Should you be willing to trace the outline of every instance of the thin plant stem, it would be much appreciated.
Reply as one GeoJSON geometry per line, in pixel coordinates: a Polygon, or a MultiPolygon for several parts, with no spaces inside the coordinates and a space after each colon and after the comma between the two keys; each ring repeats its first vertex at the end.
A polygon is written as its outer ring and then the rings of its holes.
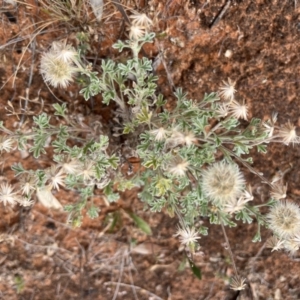
{"type": "Polygon", "coordinates": [[[227,249],[230,255],[232,263],[236,277],[238,277],[238,273],[234,258],[230,245],[227,234],[226,233],[224,225],[219,213],[218,214],[220,221],[221,226],[225,240],[227,247],[227,249]]]}

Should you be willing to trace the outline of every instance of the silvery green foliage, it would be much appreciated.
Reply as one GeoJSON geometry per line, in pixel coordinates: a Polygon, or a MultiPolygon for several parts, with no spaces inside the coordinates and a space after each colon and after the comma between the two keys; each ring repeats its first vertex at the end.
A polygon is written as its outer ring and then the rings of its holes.
{"type": "MultiPolygon", "coordinates": [[[[92,202],[95,188],[100,189],[108,201],[116,201],[119,197],[118,191],[123,191],[137,186],[142,188],[138,196],[152,212],[158,212],[165,208],[171,215],[177,214],[186,232],[191,233],[191,241],[199,237],[193,229],[200,219],[208,219],[211,224],[235,226],[238,220],[249,224],[256,218],[258,229],[253,241],[260,241],[260,225],[266,225],[266,220],[260,213],[261,206],[274,206],[274,200],[284,199],[286,195],[286,186],[279,180],[270,182],[253,168],[250,150],[266,153],[268,142],[279,141],[287,145],[300,143],[295,128],[290,122],[279,128],[276,124],[276,115],[266,122],[256,118],[242,124],[239,119],[248,120],[248,108],[245,103],[241,104],[234,99],[235,83],[229,80],[221,89],[220,93],[205,94],[203,99],[192,100],[179,88],[175,91],[176,107],[170,111],[166,109],[164,97],[157,93],[157,77],[153,75],[152,62],[147,57],[139,58],[138,54],[144,44],[153,41],[154,34],[150,33],[136,40],[118,41],[113,47],[121,51],[126,48],[132,49],[132,57],[125,62],[118,62],[108,59],[102,61],[100,73],[94,72],[88,67],[80,68],[86,86],[80,91],[86,100],[95,95],[101,94],[104,104],[109,105],[112,100],[119,106],[118,115],[118,126],[122,127],[123,138],[129,141],[134,137],[136,146],[135,150],[140,159],[142,170],[128,179],[121,171],[121,162],[114,145],[105,134],[93,134],[93,130],[74,123],[68,116],[66,105],[55,104],[56,115],[64,120],[64,125],[55,126],[51,125],[49,116],[45,113],[33,118],[35,126],[30,134],[12,133],[1,125],[8,138],[2,138],[2,150],[10,149],[12,145],[11,136],[17,139],[19,150],[28,148],[35,158],[46,152],[49,140],[54,151],[53,166],[44,170],[24,170],[21,164],[12,166],[21,183],[19,193],[23,196],[19,203],[28,203],[35,192],[63,188],[79,193],[79,200],[65,207],[71,223],[80,226],[83,208],[87,207],[89,217],[96,218],[99,210],[92,202]],[[270,201],[257,205],[252,204],[253,197],[250,185],[246,183],[244,173],[249,171],[256,174],[263,182],[268,184],[272,191],[270,201]]],[[[202,234],[207,234],[208,227],[198,226],[197,231],[202,234]]],[[[3,199],[12,199],[3,193],[3,199]]]]}
{"type": "MultiPolygon", "coordinates": [[[[124,63],[117,63],[111,60],[103,60],[102,65],[102,72],[100,76],[93,73],[90,79],[90,84],[81,91],[86,99],[93,95],[101,93],[105,104],[115,101],[120,107],[123,112],[123,134],[132,133],[142,126],[143,131],[140,135],[137,150],[142,165],[145,169],[132,179],[132,184],[139,183],[143,188],[139,195],[140,199],[154,212],[160,211],[165,207],[170,214],[180,214],[187,226],[193,226],[202,217],[209,218],[211,223],[220,223],[231,226],[236,226],[236,220],[251,223],[254,217],[258,222],[258,231],[255,240],[260,240],[260,225],[264,224],[264,220],[260,213],[259,208],[250,204],[253,197],[239,173],[238,160],[248,166],[253,162],[251,157],[242,158],[254,147],[260,152],[265,152],[268,140],[268,133],[264,128],[262,121],[254,118],[249,123],[247,127],[241,128],[238,117],[247,118],[247,107],[236,102],[226,103],[221,102],[217,93],[206,94],[201,101],[188,99],[181,89],[176,90],[176,108],[170,112],[164,108],[165,102],[162,95],[157,95],[156,77],[152,76],[152,65],[150,60],[146,58],[139,59],[138,54],[143,44],[152,40],[154,35],[150,34],[136,41],[119,42],[113,46],[120,51],[127,47],[133,50],[133,58],[124,63]],[[208,166],[215,163],[217,154],[223,156],[221,173],[229,169],[233,170],[233,179],[223,183],[222,178],[215,182],[223,187],[215,192],[207,192],[210,187],[207,183],[203,188],[203,176],[215,176],[214,170],[205,174],[203,170],[208,166]],[[213,199],[212,195],[222,192],[232,186],[235,191],[228,191],[229,195],[224,201],[213,199]]],[[[200,233],[207,234],[207,228],[199,227],[200,233]]],[[[223,89],[231,88],[231,80],[223,89]]],[[[210,180],[211,188],[214,188],[214,181],[210,180]]]]}
{"type": "MultiPolygon", "coordinates": [[[[110,154],[107,150],[109,143],[108,137],[104,135],[93,135],[92,128],[85,128],[74,123],[68,116],[66,104],[61,105],[55,104],[56,115],[64,119],[66,125],[55,126],[50,124],[51,117],[44,113],[38,116],[33,118],[34,125],[30,134],[18,132],[12,135],[17,141],[19,150],[26,150],[32,153],[35,158],[39,158],[42,154],[46,154],[46,149],[52,148],[54,152],[52,166],[48,168],[35,170],[25,170],[21,163],[11,166],[20,182],[20,186],[18,195],[15,194],[15,201],[22,205],[30,200],[34,193],[38,195],[47,193],[49,202],[54,200],[48,192],[63,187],[78,194],[78,200],[66,206],[65,209],[69,214],[69,221],[75,226],[79,226],[81,222],[83,208],[87,208],[88,215],[93,218],[97,217],[99,209],[93,205],[92,199],[95,188],[105,189],[106,196],[108,201],[114,201],[118,199],[118,195],[113,192],[111,177],[113,177],[119,164],[119,158],[114,154],[110,154]]],[[[9,131],[1,123],[1,128],[9,134],[9,131]]],[[[44,201],[43,204],[49,207],[54,207],[50,202],[48,206],[44,201]]]]}

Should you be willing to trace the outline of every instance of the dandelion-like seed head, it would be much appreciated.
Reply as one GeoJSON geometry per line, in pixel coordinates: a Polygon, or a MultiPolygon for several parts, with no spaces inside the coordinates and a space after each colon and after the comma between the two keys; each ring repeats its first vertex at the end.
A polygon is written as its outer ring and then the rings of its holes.
{"type": "Polygon", "coordinates": [[[230,288],[233,290],[238,291],[244,290],[246,286],[246,283],[245,285],[246,279],[244,278],[239,277],[241,276],[234,276],[231,280],[230,288]]]}
{"type": "Polygon", "coordinates": [[[55,54],[57,58],[69,64],[73,63],[77,63],[78,59],[78,54],[75,49],[71,46],[66,44],[66,41],[62,42],[53,42],[52,45],[51,49],[51,53],[55,54]]]}
{"type": "Polygon", "coordinates": [[[62,164],[62,170],[67,174],[76,175],[80,173],[82,171],[83,165],[81,162],[75,159],[72,159],[66,158],[64,162],[62,164]]]}
{"type": "Polygon", "coordinates": [[[185,176],[187,169],[188,171],[189,162],[184,160],[182,160],[173,165],[169,170],[170,173],[178,177],[180,177],[185,176]]]}
{"type": "Polygon", "coordinates": [[[145,37],[146,32],[144,27],[139,26],[132,24],[134,25],[130,26],[129,36],[130,40],[136,41],[137,40],[143,37],[144,35],[145,37]]]}
{"type": "Polygon", "coordinates": [[[14,140],[13,139],[6,136],[0,136],[0,152],[3,152],[4,151],[8,153],[9,152],[13,149],[14,144],[14,140]]]}
{"type": "Polygon", "coordinates": [[[237,119],[242,119],[247,120],[248,116],[248,107],[243,101],[243,104],[241,104],[238,102],[234,100],[230,103],[229,107],[229,111],[232,115],[234,117],[237,119]]]}
{"type": "Polygon", "coordinates": [[[300,209],[298,205],[294,203],[287,201],[278,201],[271,209],[267,216],[267,220],[269,228],[280,238],[287,239],[292,237],[299,233],[300,229],[300,209]]]}
{"type": "Polygon", "coordinates": [[[93,180],[95,176],[95,172],[94,163],[95,162],[87,161],[82,168],[82,171],[79,173],[78,174],[79,176],[83,176],[83,179],[86,184],[92,180],[93,180]]]}
{"type": "Polygon", "coordinates": [[[66,44],[66,41],[62,42],[53,42],[51,48],[47,52],[42,55],[40,66],[40,71],[43,76],[45,81],[51,85],[55,87],[62,86],[60,87],[66,88],[73,79],[76,74],[82,67],[79,61],[78,54],[72,46],[66,44]]]}
{"type": "Polygon", "coordinates": [[[173,236],[178,236],[182,246],[187,247],[192,251],[190,252],[194,252],[195,246],[195,245],[197,242],[197,240],[201,238],[195,230],[195,228],[194,227],[190,228],[190,227],[181,228],[179,227],[175,235],[173,236]]]}
{"type": "Polygon", "coordinates": [[[192,132],[186,132],[184,137],[184,141],[187,146],[191,146],[191,145],[196,143],[197,142],[197,138],[195,136],[192,132]]]}
{"type": "Polygon", "coordinates": [[[11,205],[15,205],[18,200],[18,198],[17,193],[16,193],[11,185],[7,183],[2,183],[0,186],[0,202],[4,202],[3,203],[5,207],[7,203],[11,205]]]}
{"type": "Polygon", "coordinates": [[[60,87],[65,88],[73,81],[73,77],[77,74],[77,70],[74,66],[63,60],[59,58],[54,54],[49,52],[43,54],[42,59],[41,57],[40,71],[45,81],[54,87],[60,87]]]}
{"type": "Polygon", "coordinates": [[[248,188],[249,189],[245,189],[240,197],[234,201],[232,200],[224,206],[224,211],[225,211],[231,214],[235,213],[239,211],[243,210],[248,202],[253,200],[252,189],[250,185],[248,188]]]}
{"type": "Polygon", "coordinates": [[[230,79],[228,77],[228,82],[223,81],[223,84],[225,85],[220,86],[220,90],[219,94],[224,100],[228,101],[232,101],[234,99],[234,95],[236,91],[235,86],[236,82],[234,82],[230,79]]]}
{"type": "Polygon", "coordinates": [[[161,127],[157,129],[155,129],[150,131],[150,133],[154,135],[155,137],[154,139],[157,141],[162,141],[167,138],[166,137],[168,133],[169,132],[162,127],[161,127]]]}
{"type": "Polygon", "coordinates": [[[294,147],[294,144],[298,144],[300,140],[296,132],[296,128],[289,120],[283,127],[279,129],[279,136],[284,144],[288,145],[291,143],[292,143],[294,147]]]}
{"type": "Polygon", "coordinates": [[[284,185],[280,182],[277,183],[272,185],[272,190],[270,194],[271,197],[276,200],[285,199],[287,195],[286,196],[287,189],[287,185],[288,184],[284,185]]]}
{"type": "Polygon", "coordinates": [[[59,190],[60,186],[64,186],[64,179],[66,176],[63,171],[63,169],[60,169],[57,165],[53,165],[47,171],[48,181],[49,179],[50,185],[49,184],[51,190],[53,188],[59,190]]]}
{"type": "Polygon", "coordinates": [[[167,143],[169,146],[174,147],[181,145],[191,146],[191,145],[196,143],[197,142],[197,138],[195,136],[192,132],[186,132],[184,133],[180,131],[179,132],[177,128],[175,128],[172,130],[172,134],[169,139],[168,137],[167,143]]]}
{"type": "Polygon", "coordinates": [[[144,13],[142,14],[138,13],[134,13],[134,14],[130,16],[131,21],[132,19],[132,24],[136,26],[138,26],[144,28],[148,30],[153,24],[152,20],[145,14],[144,13]]]}
{"type": "Polygon", "coordinates": [[[222,118],[227,116],[229,113],[229,107],[227,103],[221,103],[216,110],[216,115],[218,118],[222,118]]]}
{"type": "Polygon", "coordinates": [[[36,188],[37,181],[36,179],[32,174],[28,173],[22,174],[21,175],[20,181],[21,191],[22,195],[30,195],[36,188]]]}
{"type": "Polygon", "coordinates": [[[19,205],[23,206],[24,207],[28,207],[33,205],[34,204],[34,200],[31,199],[26,197],[23,197],[18,200],[19,205]]]}
{"type": "Polygon", "coordinates": [[[244,178],[237,165],[223,162],[218,162],[209,167],[207,170],[203,171],[202,178],[202,188],[204,195],[210,199],[214,204],[223,206],[234,202],[242,195],[245,182],[244,178]]]}

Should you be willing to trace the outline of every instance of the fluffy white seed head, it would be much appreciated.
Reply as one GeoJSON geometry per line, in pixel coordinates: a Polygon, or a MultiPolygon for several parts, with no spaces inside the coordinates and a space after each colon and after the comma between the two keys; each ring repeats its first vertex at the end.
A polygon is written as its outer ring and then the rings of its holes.
{"type": "Polygon", "coordinates": [[[161,141],[165,140],[168,133],[169,132],[162,127],[161,127],[157,129],[155,129],[150,131],[151,134],[155,136],[155,140],[157,141],[161,141]]]}
{"type": "Polygon", "coordinates": [[[50,167],[46,172],[48,178],[49,184],[50,187],[55,189],[59,190],[60,186],[64,186],[64,178],[67,176],[65,175],[63,169],[58,167],[57,165],[54,165],[50,167]]]}
{"type": "Polygon", "coordinates": [[[60,86],[65,89],[73,79],[77,72],[82,68],[78,58],[78,54],[72,46],[66,44],[66,41],[62,42],[53,42],[51,48],[46,52],[42,56],[40,66],[40,71],[43,76],[45,81],[54,87],[60,86]]]}
{"type": "Polygon", "coordinates": [[[66,158],[65,162],[63,162],[62,166],[62,170],[63,170],[65,174],[70,174],[75,175],[79,174],[82,170],[83,166],[81,162],[75,159],[72,159],[66,158]]]}
{"type": "Polygon", "coordinates": [[[58,57],[50,52],[48,52],[43,54],[42,59],[41,57],[40,71],[45,81],[54,87],[60,87],[65,88],[73,81],[73,77],[77,74],[77,69],[68,63],[61,59],[57,58],[58,57]]]}
{"type": "Polygon", "coordinates": [[[248,107],[243,101],[243,104],[241,104],[238,102],[234,100],[230,103],[229,107],[229,111],[232,115],[234,117],[237,119],[242,119],[247,120],[248,118],[248,107]]]}
{"type": "Polygon", "coordinates": [[[0,152],[3,152],[4,151],[8,153],[9,152],[13,149],[15,143],[13,139],[6,136],[0,136],[0,152]]]}
{"type": "Polygon", "coordinates": [[[23,196],[27,196],[31,194],[36,188],[37,184],[37,181],[35,177],[30,173],[22,173],[20,177],[20,185],[21,189],[20,190],[23,196]]]}
{"type": "Polygon", "coordinates": [[[142,27],[148,30],[149,29],[150,29],[153,24],[152,20],[145,14],[134,13],[134,14],[130,16],[131,21],[132,19],[132,24],[136,26],[142,27]]]}
{"type": "Polygon", "coordinates": [[[169,172],[174,175],[178,177],[186,176],[185,175],[188,169],[189,163],[188,161],[182,160],[183,161],[178,161],[177,163],[172,165],[169,169],[169,172]]]}
{"type": "Polygon", "coordinates": [[[26,207],[29,207],[33,205],[34,204],[34,200],[31,199],[26,197],[21,197],[18,201],[19,205],[26,207]]]}
{"type": "Polygon", "coordinates": [[[245,282],[246,282],[246,279],[239,276],[234,276],[231,280],[230,288],[233,290],[238,291],[244,290],[246,287],[247,286],[245,282]]]}
{"type": "Polygon", "coordinates": [[[176,147],[180,145],[185,145],[189,147],[190,146],[197,143],[197,139],[193,133],[191,132],[184,132],[184,133],[180,131],[176,128],[174,128],[171,135],[167,140],[167,145],[172,148],[172,147],[176,147]]]}
{"type": "Polygon", "coordinates": [[[225,211],[231,214],[238,212],[244,209],[248,202],[253,200],[252,190],[250,186],[249,185],[248,189],[249,190],[245,189],[242,194],[239,198],[224,205],[224,211],[225,211]]]}
{"type": "Polygon", "coordinates": [[[228,103],[221,103],[216,110],[216,115],[218,118],[222,118],[227,116],[229,113],[229,107],[228,103]]]}
{"type": "Polygon", "coordinates": [[[66,41],[62,42],[54,42],[53,41],[52,46],[50,51],[54,54],[56,54],[57,58],[60,59],[65,62],[70,63],[68,64],[77,62],[78,58],[78,54],[75,49],[71,46],[66,44],[66,41]]]}
{"type": "Polygon", "coordinates": [[[14,189],[11,184],[6,183],[2,183],[0,186],[0,202],[2,202],[6,207],[6,204],[15,205],[18,200],[19,197],[15,191],[14,193],[14,189]]]}
{"type": "Polygon", "coordinates": [[[300,232],[300,209],[298,205],[292,202],[286,201],[278,201],[272,208],[267,216],[267,222],[270,229],[280,238],[287,239],[293,237],[300,232]]]}
{"type": "Polygon", "coordinates": [[[224,100],[228,101],[232,101],[234,99],[234,95],[236,91],[235,88],[235,82],[228,78],[228,82],[223,81],[223,85],[219,87],[220,91],[219,94],[224,100]]]}
{"type": "Polygon", "coordinates": [[[202,188],[204,195],[210,199],[214,204],[224,206],[234,202],[242,195],[245,184],[244,178],[237,165],[223,162],[219,162],[214,164],[202,173],[202,188]]]}
{"type": "Polygon", "coordinates": [[[134,41],[139,39],[143,37],[144,35],[145,37],[146,32],[144,28],[145,27],[142,27],[137,25],[133,25],[130,27],[129,36],[130,40],[133,40],[134,41]]]}
{"type": "Polygon", "coordinates": [[[278,182],[272,185],[272,189],[270,193],[270,196],[274,199],[278,200],[283,199],[285,199],[287,195],[286,196],[287,188],[287,184],[285,185],[283,185],[283,183],[279,181],[278,182]]]}
{"type": "Polygon", "coordinates": [[[296,128],[289,120],[279,131],[279,135],[282,140],[282,142],[287,145],[289,145],[291,142],[294,146],[294,144],[298,144],[300,141],[300,140],[296,132],[296,128]]]}
{"type": "Polygon", "coordinates": [[[177,227],[179,228],[174,236],[178,236],[183,247],[187,247],[192,253],[194,252],[197,241],[197,240],[201,238],[195,230],[195,228],[193,227],[188,227],[184,226],[184,228],[177,227]]]}

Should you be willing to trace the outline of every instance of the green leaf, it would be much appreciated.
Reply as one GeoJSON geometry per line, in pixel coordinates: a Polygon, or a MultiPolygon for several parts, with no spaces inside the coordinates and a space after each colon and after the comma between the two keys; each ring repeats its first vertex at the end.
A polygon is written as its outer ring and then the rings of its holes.
{"type": "Polygon", "coordinates": [[[227,119],[223,121],[222,122],[223,127],[228,130],[230,130],[237,127],[240,124],[238,120],[234,118],[230,118],[228,119],[227,119]]]}
{"type": "Polygon", "coordinates": [[[110,203],[118,201],[120,199],[120,195],[117,193],[111,193],[108,195],[107,196],[108,203],[109,201],[110,203]]]}
{"type": "Polygon", "coordinates": [[[141,111],[141,112],[136,115],[136,118],[140,124],[145,123],[149,123],[151,119],[152,115],[152,112],[149,112],[148,107],[143,107],[141,111]]]}
{"type": "Polygon", "coordinates": [[[122,51],[125,46],[126,48],[126,45],[120,40],[118,40],[118,42],[112,45],[114,46],[111,46],[115,49],[118,49],[120,53],[122,51]]]}
{"type": "Polygon", "coordinates": [[[200,234],[206,236],[208,235],[208,228],[204,226],[200,226],[199,231],[200,234]]]}
{"type": "Polygon", "coordinates": [[[267,153],[267,146],[265,145],[258,145],[257,147],[257,151],[263,153],[267,153]]]}
{"type": "Polygon", "coordinates": [[[15,285],[17,290],[17,294],[23,293],[22,292],[25,286],[25,282],[22,276],[20,275],[15,275],[14,280],[15,285]]]}
{"type": "Polygon", "coordinates": [[[97,218],[99,215],[99,213],[100,209],[93,205],[88,209],[87,213],[90,218],[93,219],[97,218]]]}
{"type": "Polygon", "coordinates": [[[91,94],[90,91],[88,87],[81,89],[79,93],[83,95],[83,96],[86,101],[89,100],[90,96],[91,98],[91,94]]]}
{"type": "Polygon", "coordinates": [[[152,231],[151,228],[148,223],[144,221],[144,220],[133,213],[128,211],[125,211],[133,220],[137,226],[139,228],[145,233],[148,235],[152,235],[152,231]]]}
{"type": "Polygon", "coordinates": [[[131,180],[124,180],[126,179],[122,180],[118,183],[118,191],[120,191],[124,192],[126,190],[130,190],[136,186],[131,180]]]}
{"type": "Polygon", "coordinates": [[[118,193],[114,193],[113,188],[113,184],[112,182],[108,184],[103,190],[104,194],[107,198],[107,201],[110,202],[115,202],[119,200],[120,199],[120,195],[118,193]]]}
{"type": "Polygon", "coordinates": [[[121,226],[122,224],[122,220],[121,215],[119,211],[116,211],[108,215],[109,219],[112,215],[112,221],[110,222],[110,226],[108,231],[111,232],[115,231],[114,230],[117,226],[121,226]]]}
{"type": "Polygon", "coordinates": [[[60,124],[59,126],[58,137],[64,139],[68,138],[69,137],[68,128],[69,127],[60,124]]]}
{"type": "Polygon", "coordinates": [[[158,176],[155,180],[155,187],[158,191],[156,196],[162,196],[171,189],[172,184],[172,180],[170,179],[165,178],[158,176]]]}
{"type": "Polygon", "coordinates": [[[81,189],[80,191],[80,195],[82,199],[82,201],[80,202],[84,203],[82,205],[82,209],[85,205],[85,202],[88,198],[93,196],[93,191],[94,187],[87,186],[87,187],[81,189]]]}
{"type": "Polygon", "coordinates": [[[102,135],[100,137],[99,145],[100,143],[99,147],[101,148],[105,148],[107,147],[109,143],[109,139],[108,136],[102,135]]]}
{"type": "Polygon", "coordinates": [[[117,169],[119,162],[119,158],[117,156],[113,155],[112,156],[108,158],[108,162],[113,169],[117,169]]]}
{"type": "Polygon", "coordinates": [[[168,101],[164,100],[164,98],[162,94],[159,94],[157,97],[156,103],[155,104],[159,107],[160,107],[166,104],[167,102],[168,101]]]}
{"type": "Polygon", "coordinates": [[[251,224],[253,220],[250,216],[247,210],[244,209],[242,210],[237,213],[236,214],[235,219],[238,220],[242,220],[244,224],[245,223],[251,224]]]}
{"type": "Polygon", "coordinates": [[[17,176],[25,172],[25,170],[22,165],[21,163],[18,163],[14,164],[11,168],[15,173],[16,177],[17,176]]]}
{"type": "Polygon", "coordinates": [[[66,107],[66,103],[63,103],[61,106],[59,103],[55,103],[54,105],[53,103],[54,110],[55,108],[55,113],[53,114],[64,117],[67,111],[66,107]]]}
{"type": "Polygon", "coordinates": [[[69,150],[69,148],[66,144],[66,139],[64,139],[58,138],[58,139],[53,141],[52,144],[52,145],[54,148],[54,152],[56,153],[60,153],[60,152],[69,150]]]}
{"type": "Polygon", "coordinates": [[[233,150],[237,156],[241,156],[243,154],[249,154],[249,149],[253,148],[250,146],[248,146],[244,143],[239,142],[235,142],[235,146],[234,146],[233,150]]]}
{"type": "Polygon", "coordinates": [[[194,264],[190,259],[188,259],[190,267],[190,268],[195,276],[199,279],[201,280],[202,278],[201,269],[194,264]]]}
{"type": "Polygon", "coordinates": [[[220,98],[219,98],[217,93],[205,94],[207,93],[205,93],[203,101],[209,103],[210,103],[220,100],[220,98]]]}
{"type": "Polygon", "coordinates": [[[33,119],[35,123],[40,129],[44,129],[49,128],[50,116],[48,117],[46,113],[42,113],[42,114],[36,117],[33,117],[33,119]]]}
{"type": "Polygon", "coordinates": [[[25,135],[24,137],[21,133],[21,135],[19,135],[18,140],[18,149],[22,151],[26,149],[26,146],[28,138],[25,135]]]}
{"type": "Polygon", "coordinates": [[[175,96],[178,100],[180,102],[184,100],[186,98],[187,94],[185,92],[184,94],[182,88],[177,88],[174,94],[175,94],[175,96]]]}
{"type": "Polygon", "coordinates": [[[110,60],[102,60],[101,66],[104,73],[110,73],[114,72],[115,67],[116,63],[115,65],[114,61],[110,60]]]}
{"type": "Polygon", "coordinates": [[[258,230],[254,237],[253,236],[252,242],[261,242],[261,237],[260,230],[258,230]]]}
{"type": "Polygon", "coordinates": [[[159,158],[155,155],[153,155],[155,154],[151,155],[147,161],[142,164],[147,168],[151,168],[151,167],[155,170],[159,167],[160,163],[160,162],[159,158]]]}
{"type": "Polygon", "coordinates": [[[128,134],[134,131],[134,124],[130,123],[127,123],[124,125],[123,134],[128,134]]]}
{"type": "Polygon", "coordinates": [[[33,154],[34,158],[38,158],[42,152],[44,154],[46,153],[45,149],[45,145],[48,138],[48,136],[46,133],[40,132],[42,133],[39,133],[35,136],[33,148],[32,146],[29,150],[29,152],[33,152],[33,154]]]}

